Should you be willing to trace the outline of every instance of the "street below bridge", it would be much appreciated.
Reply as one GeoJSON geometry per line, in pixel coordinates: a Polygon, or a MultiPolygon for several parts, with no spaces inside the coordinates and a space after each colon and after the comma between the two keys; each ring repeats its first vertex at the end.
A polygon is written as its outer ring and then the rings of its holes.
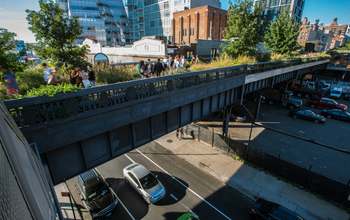
{"type": "MultiPolygon", "coordinates": [[[[350,135],[349,137],[350,126],[349,122],[342,121],[334,119],[326,119],[326,123],[315,124],[314,122],[301,119],[295,119],[288,115],[289,110],[278,104],[270,105],[266,104],[262,104],[260,110],[258,123],[268,128],[254,125],[252,129],[252,133],[250,143],[250,147],[257,149],[270,154],[276,157],[280,155],[281,159],[286,160],[307,169],[311,166],[311,170],[320,174],[336,180],[346,185],[348,183],[350,175],[349,164],[349,154],[338,151],[313,143],[295,138],[296,137],[304,138],[318,142],[336,149],[343,149],[350,152],[350,135]],[[294,135],[289,136],[285,134],[294,135]],[[267,129],[271,128],[276,130],[267,129]]],[[[243,123],[230,121],[229,132],[230,138],[248,145],[251,128],[251,118],[244,108],[238,104],[234,107],[247,116],[247,120],[243,123]]],[[[213,114],[195,123],[199,125],[214,131],[218,133],[222,133],[222,118],[215,114],[213,114]]],[[[243,103],[254,116],[255,112],[256,102],[248,100],[243,103]]],[[[304,99],[302,108],[311,110],[320,115],[322,110],[317,108],[312,108],[306,105],[306,99],[304,99]]],[[[350,102],[341,98],[337,102],[344,104],[350,107],[350,102]]]]}
{"type": "MultiPolygon", "coordinates": [[[[249,215],[249,211],[252,206],[253,201],[225,184],[217,179],[188,163],[159,144],[153,141],[143,146],[118,157],[104,164],[97,167],[100,172],[118,196],[120,200],[117,208],[108,219],[176,219],[185,213],[192,211],[202,219],[250,219],[249,215]],[[154,173],[166,188],[166,196],[155,204],[147,204],[142,197],[124,180],[122,169],[133,162],[141,164],[154,173]]],[[[82,214],[83,219],[91,219],[90,215],[83,205],[74,185],[74,177],[66,182],[82,214]]]]}

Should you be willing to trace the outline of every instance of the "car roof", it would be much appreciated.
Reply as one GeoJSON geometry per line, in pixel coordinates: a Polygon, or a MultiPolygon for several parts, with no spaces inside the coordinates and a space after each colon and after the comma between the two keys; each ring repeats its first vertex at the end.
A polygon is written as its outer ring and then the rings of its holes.
{"type": "Polygon", "coordinates": [[[135,163],[133,164],[132,164],[125,168],[126,169],[130,168],[132,169],[128,169],[138,178],[141,178],[149,174],[151,172],[143,166],[139,164],[135,163]]]}

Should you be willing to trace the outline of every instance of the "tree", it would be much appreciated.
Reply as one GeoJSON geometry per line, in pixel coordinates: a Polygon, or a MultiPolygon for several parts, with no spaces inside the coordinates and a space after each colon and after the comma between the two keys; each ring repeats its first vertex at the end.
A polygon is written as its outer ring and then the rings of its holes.
{"type": "Polygon", "coordinates": [[[259,3],[255,4],[253,0],[236,0],[235,4],[230,3],[227,22],[229,26],[223,33],[225,40],[228,44],[222,47],[224,52],[231,57],[235,58],[241,55],[255,55],[257,49],[256,45],[262,40],[262,36],[259,32],[262,26],[262,22],[261,17],[263,9],[262,8],[262,4],[259,3]]]}
{"type": "Polygon", "coordinates": [[[287,9],[282,10],[277,19],[270,22],[269,27],[268,25],[267,31],[264,38],[264,42],[271,51],[275,53],[282,54],[286,54],[290,56],[292,52],[298,50],[297,39],[299,32],[300,24],[296,21],[295,16],[291,17],[289,8],[285,8],[287,9]]]}
{"type": "Polygon", "coordinates": [[[75,15],[71,18],[64,16],[64,11],[58,5],[51,1],[45,2],[43,0],[39,0],[40,10],[37,12],[33,10],[26,10],[28,23],[30,26],[29,28],[35,35],[36,40],[38,44],[35,49],[38,55],[46,59],[50,59],[55,62],[60,66],[64,64],[67,68],[69,64],[75,66],[80,63],[85,63],[84,59],[88,51],[87,46],[79,47],[75,46],[75,42],[78,36],[82,34],[82,31],[77,17],[75,15]]]}
{"type": "Polygon", "coordinates": [[[3,28],[0,28],[0,67],[8,67],[10,71],[18,72],[16,71],[21,71],[25,68],[25,64],[21,63],[19,55],[16,52],[17,48],[17,44],[18,42],[13,38],[17,35],[16,34],[12,32],[8,32],[8,30],[3,28]]]}

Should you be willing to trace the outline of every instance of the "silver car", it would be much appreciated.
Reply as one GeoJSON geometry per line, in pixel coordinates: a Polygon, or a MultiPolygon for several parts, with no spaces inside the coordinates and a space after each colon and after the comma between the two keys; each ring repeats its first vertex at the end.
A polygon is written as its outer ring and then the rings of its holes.
{"type": "Polygon", "coordinates": [[[150,171],[140,164],[135,163],[129,165],[123,169],[123,175],[126,181],[138,192],[139,192],[144,199],[147,203],[154,203],[158,201],[164,197],[166,193],[165,187],[163,185],[150,171]]]}

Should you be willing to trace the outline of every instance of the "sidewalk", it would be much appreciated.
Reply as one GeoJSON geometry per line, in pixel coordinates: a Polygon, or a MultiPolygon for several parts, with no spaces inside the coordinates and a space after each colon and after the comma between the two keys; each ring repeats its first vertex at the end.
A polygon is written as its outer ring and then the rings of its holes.
{"type": "Polygon", "coordinates": [[[284,206],[302,216],[308,220],[318,219],[337,220],[350,220],[350,215],[343,210],[302,190],[254,168],[232,158],[223,152],[204,143],[194,140],[191,136],[186,136],[181,140],[177,139],[174,131],[156,140],[156,142],[169,150],[191,164],[204,171],[245,195],[254,201],[259,197],[272,201],[284,206]]]}
{"type": "Polygon", "coordinates": [[[69,192],[64,182],[59,184],[54,186],[54,188],[61,211],[62,215],[63,215],[63,219],[75,219],[80,220],[82,219],[75,204],[72,199],[72,204],[74,208],[74,215],[73,213],[69,197],[67,196],[62,196],[61,192],[69,192]]]}

